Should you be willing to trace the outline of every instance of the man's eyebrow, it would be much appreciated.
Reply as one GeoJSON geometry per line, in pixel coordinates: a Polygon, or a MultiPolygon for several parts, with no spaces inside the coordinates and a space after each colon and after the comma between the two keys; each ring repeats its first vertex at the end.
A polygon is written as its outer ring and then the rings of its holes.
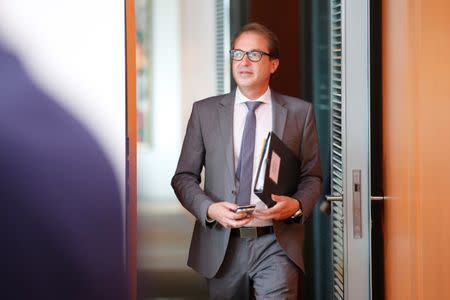
{"type": "Polygon", "coordinates": [[[261,52],[266,52],[266,51],[259,49],[253,49],[246,51],[242,50],[242,51],[247,52],[254,52],[252,51],[261,52]]]}
{"type": "Polygon", "coordinates": [[[245,50],[238,48],[234,48],[231,50],[238,50],[246,52],[257,51],[265,52],[264,50],[256,48],[254,48],[250,50],[245,50]]]}

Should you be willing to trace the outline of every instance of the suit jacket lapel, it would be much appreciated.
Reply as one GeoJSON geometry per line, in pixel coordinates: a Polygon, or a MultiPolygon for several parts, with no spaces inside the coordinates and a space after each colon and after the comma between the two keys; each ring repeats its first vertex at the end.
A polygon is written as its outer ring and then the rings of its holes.
{"type": "Polygon", "coordinates": [[[234,165],[233,135],[233,126],[234,106],[235,92],[231,92],[223,97],[219,104],[219,121],[221,136],[224,143],[226,166],[228,170],[229,174],[233,180],[230,182],[235,182],[234,165]]]}
{"type": "Polygon", "coordinates": [[[271,89],[272,105],[272,111],[273,127],[273,131],[281,140],[283,137],[283,135],[285,127],[287,115],[287,109],[284,104],[286,104],[281,96],[272,90],[271,89]]]}

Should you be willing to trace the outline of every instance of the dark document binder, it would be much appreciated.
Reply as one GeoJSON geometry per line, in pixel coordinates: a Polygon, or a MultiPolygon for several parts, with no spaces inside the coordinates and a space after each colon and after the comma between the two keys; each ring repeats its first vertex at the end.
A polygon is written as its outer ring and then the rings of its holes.
{"type": "Polygon", "coordinates": [[[270,132],[266,140],[259,164],[255,182],[254,192],[269,208],[276,204],[271,198],[271,194],[291,196],[296,192],[300,177],[300,161],[292,151],[272,132],[270,132]]]}

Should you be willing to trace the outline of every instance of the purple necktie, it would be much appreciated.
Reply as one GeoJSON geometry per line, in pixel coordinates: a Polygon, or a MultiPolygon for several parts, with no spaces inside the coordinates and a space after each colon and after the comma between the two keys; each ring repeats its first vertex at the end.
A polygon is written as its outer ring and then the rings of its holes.
{"type": "Polygon", "coordinates": [[[243,133],[239,160],[236,172],[236,176],[239,182],[239,189],[236,198],[236,204],[241,205],[246,205],[250,204],[251,187],[253,171],[253,162],[255,142],[256,118],[255,111],[262,102],[256,101],[247,101],[245,104],[247,105],[248,109],[243,133]]]}

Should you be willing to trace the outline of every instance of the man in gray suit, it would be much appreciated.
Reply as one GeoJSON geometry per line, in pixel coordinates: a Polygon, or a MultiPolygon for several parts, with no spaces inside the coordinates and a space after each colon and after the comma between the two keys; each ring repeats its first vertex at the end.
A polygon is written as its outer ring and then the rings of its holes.
{"type": "Polygon", "coordinates": [[[258,299],[297,299],[301,293],[299,285],[304,269],[304,222],[310,214],[320,193],[321,177],[318,140],[314,112],[311,104],[299,99],[279,94],[269,88],[270,77],[277,70],[279,63],[279,44],[276,35],[261,24],[251,23],[243,27],[233,40],[231,54],[233,75],[238,87],[230,93],[205,99],[194,103],[176,172],[172,180],[172,185],[177,196],[183,206],[196,217],[188,261],[188,265],[207,278],[210,299],[247,299],[253,294],[258,299]],[[301,163],[301,175],[296,192],[290,196],[273,195],[272,199],[277,203],[269,209],[250,189],[253,185],[260,154],[266,136],[271,130],[298,156],[301,163]],[[252,214],[234,212],[242,199],[257,206],[252,214]],[[200,185],[202,168],[205,168],[205,181],[203,190],[200,185]],[[245,169],[249,169],[250,176],[245,176],[245,169]]]}

